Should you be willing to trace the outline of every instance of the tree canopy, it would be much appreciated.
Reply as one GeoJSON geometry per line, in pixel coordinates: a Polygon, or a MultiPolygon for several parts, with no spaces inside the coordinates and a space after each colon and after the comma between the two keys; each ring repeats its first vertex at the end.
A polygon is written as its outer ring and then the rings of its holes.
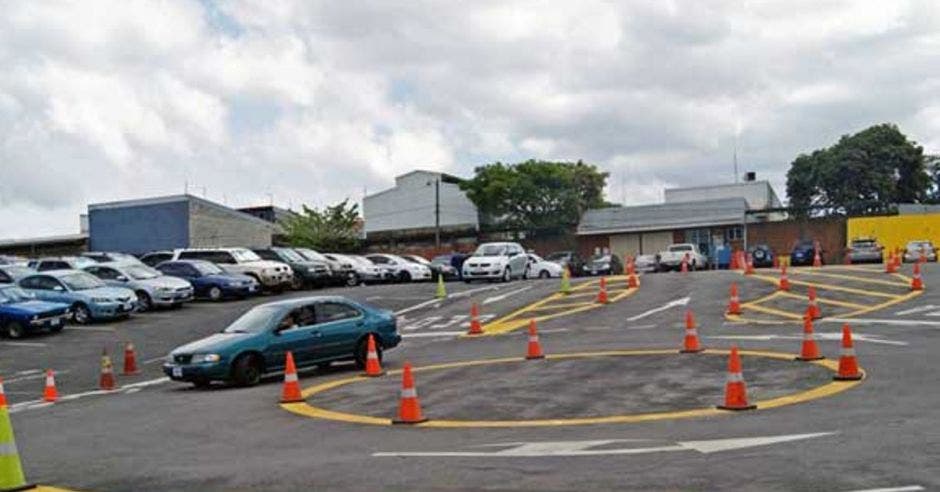
{"type": "Polygon", "coordinates": [[[353,252],[357,250],[360,244],[359,233],[359,213],[358,204],[352,203],[347,199],[339,203],[321,209],[313,208],[303,205],[301,213],[288,218],[283,225],[286,238],[290,245],[297,247],[306,247],[329,252],[353,252]]]}
{"type": "Polygon", "coordinates": [[[860,215],[890,211],[895,203],[919,203],[925,201],[931,182],[926,170],[923,148],[911,141],[894,124],[879,124],[852,135],[845,135],[833,146],[800,155],[793,161],[787,175],[787,191],[791,206],[799,214],[805,214],[814,206],[832,213],[860,215]]]}
{"type": "Polygon", "coordinates": [[[505,164],[498,162],[475,168],[475,178],[462,182],[461,187],[483,215],[491,218],[501,226],[528,230],[576,225],[585,210],[605,206],[603,192],[608,174],[598,170],[596,166],[580,162],[557,162],[529,160],[515,164],[505,164]]]}

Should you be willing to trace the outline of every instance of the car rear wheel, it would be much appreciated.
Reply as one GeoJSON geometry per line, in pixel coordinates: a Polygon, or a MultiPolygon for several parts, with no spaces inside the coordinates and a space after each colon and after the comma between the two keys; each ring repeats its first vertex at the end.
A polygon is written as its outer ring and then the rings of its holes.
{"type": "Polygon", "coordinates": [[[546,270],[542,270],[541,272],[540,270],[539,277],[541,279],[546,279],[550,278],[550,273],[546,270]]]}
{"type": "Polygon", "coordinates": [[[410,272],[406,271],[402,271],[399,275],[400,280],[403,282],[410,282],[412,279],[410,272]]]}
{"type": "Polygon", "coordinates": [[[145,312],[150,310],[153,308],[152,301],[151,297],[147,293],[143,291],[139,291],[136,293],[137,299],[137,312],[145,312]]]}
{"type": "Polygon", "coordinates": [[[352,287],[359,285],[360,283],[358,275],[355,273],[350,273],[347,275],[346,284],[347,286],[352,287]]]}
{"type": "Polygon", "coordinates": [[[25,329],[21,323],[13,321],[7,324],[4,331],[6,336],[12,339],[17,339],[22,338],[25,334],[25,329]]]}
{"type": "Polygon", "coordinates": [[[503,282],[510,282],[512,277],[511,270],[508,266],[504,271],[501,280],[503,282]]]}
{"type": "Polygon", "coordinates": [[[83,304],[77,304],[72,307],[72,320],[76,323],[81,325],[88,324],[91,320],[91,314],[87,306],[83,304]]]}
{"type": "Polygon", "coordinates": [[[304,283],[303,278],[302,278],[298,275],[295,274],[291,281],[291,286],[293,290],[302,290],[304,287],[304,283]]]}
{"type": "MultiPolygon", "coordinates": [[[[366,364],[366,360],[368,348],[368,337],[365,337],[360,340],[357,346],[355,354],[355,364],[358,369],[364,369],[366,364]]],[[[381,343],[377,337],[375,337],[376,352],[381,363],[383,354],[381,343]]]]}
{"type": "Polygon", "coordinates": [[[208,292],[209,299],[213,301],[219,301],[222,297],[222,290],[217,286],[212,286],[208,292]]]}
{"type": "Polygon", "coordinates": [[[262,372],[261,361],[257,356],[250,354],[245,354],[237,358],[233,364],[232,377],[235,383],[239,386],[253,386],[259,383],[261,378],[262,372]]]}

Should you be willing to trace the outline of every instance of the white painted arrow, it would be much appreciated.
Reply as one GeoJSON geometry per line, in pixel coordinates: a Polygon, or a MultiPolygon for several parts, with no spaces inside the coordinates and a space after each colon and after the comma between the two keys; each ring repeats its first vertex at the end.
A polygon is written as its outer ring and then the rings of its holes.
{"type": "Polygon", "coordinates": [[[664,311],[673,307],[684,306],[688,304],[690,300],[690,297],[686,297],[669,302],[664,305],[659,307],[642,313],[626,319],[629,321],[635,321],[659,312],[664,311]]]}
{"type": "Polygon", "coordinates": [[[932,305],[923,306],[914,308],[901,311],[894,313],[897,315],[907,315],[927,311],[938,309],[938,306],[932,305]]]}
{"type": "MultiPolygon", "coordinates": [[[[704,338],[721,339],[762,341],[777,340],[801,340],[803,336],[797,335],[761,334],[763,335],[725,335],[707,336],[704,338]]],[[[852,337],[854,341],[862,341],[872,343],[899,346],[908,346],[907,342],[891,340],[887,340],[878,335],[871,335],[853,332],[852,337]]],[[[837,341],[842,339],[842,332],[835,332],[829,333],[817,332],[815,333],[817,340],[828,340],[837,341]]]]}
{"type": "Polygon", "coordinates": [[[517,294],[532,288],[532,286],[527,286],[511,291],[507,292],[503,294],[486,298],[481,304],[486,305],[491,303],[500,301],[517,294]]]}
{"type": "Polygon", "coordinates": [[[727,451],[821,437],[835,434],[835,432],[769,436],[693,441],[680,441],[675,444],[641,448],[628,448],[594,449],[603,446],[625,441],[617,440],[565,441],[520,443],[512,443],[509,448],[497,451],[411,452],[378,452],[371,455],[377,457],[528,457],[625,455],[663,452],[694,451],[705,454],[727,451]]]}

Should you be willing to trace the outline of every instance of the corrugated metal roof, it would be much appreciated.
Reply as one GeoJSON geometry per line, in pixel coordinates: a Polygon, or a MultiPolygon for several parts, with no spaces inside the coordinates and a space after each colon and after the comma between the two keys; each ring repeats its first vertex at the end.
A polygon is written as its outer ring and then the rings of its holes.
{"type": "Polygon", "coordinates": [[[584,213],[579,224],[577,234],[582,235],[680,229],[724,225],[739,224],[743,222],[748,203],[743,197],[731,198],[627,207],[616,207],[589,210],[584,213]]]}

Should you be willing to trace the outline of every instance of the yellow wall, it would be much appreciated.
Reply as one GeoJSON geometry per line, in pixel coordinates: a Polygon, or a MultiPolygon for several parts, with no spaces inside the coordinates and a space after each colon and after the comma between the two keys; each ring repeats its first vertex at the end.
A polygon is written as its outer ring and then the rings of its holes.
{"type": "Polygon", "coordinates": [[[940,214],[913,214],[913,215],[849,218],[847,222],[847,242],[858,236],[872,236],[889,251],[895,248],[903,248],[910,240],[929,240],[936,244],[940,244],[940,214]]]}

